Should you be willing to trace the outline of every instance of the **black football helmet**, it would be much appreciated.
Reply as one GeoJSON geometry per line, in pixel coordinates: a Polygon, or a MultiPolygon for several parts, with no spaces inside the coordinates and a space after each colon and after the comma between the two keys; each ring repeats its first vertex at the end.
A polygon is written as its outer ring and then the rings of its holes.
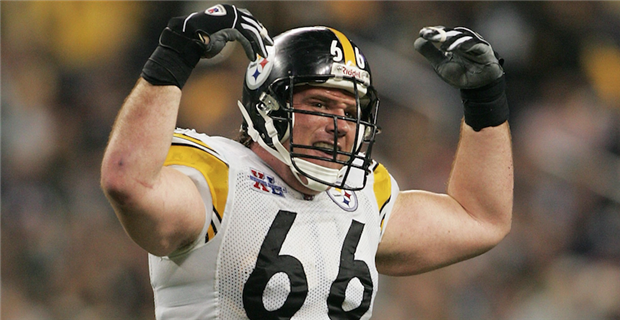
{"type": "Polygon", "coordinates": [[[243,89],[243,103],[238,103],[244,117],[242,128],[252,139],[281,161],[289,166],[297,179],[308,188],[317,191],[323,191],[331,187],[350,190],[359,190],[364,187],[371,162],[371,153],[377,130],[376,119],[379,102],[376,91],[372,85],[370,67],[360,49],[343,34],[335,29],[324,27],[304,27],[290,30],[274,38],[274,45],[268,48],[269,58],[260,57],[247,67],[243,89]],[[327,150],[309,145],[296,144],[293,134],[296,112],[332,118],[336,127],[339,119],[355,124],[355,142],[352,150],[337,150],[337,126],[334,135],[333,149],[327,150]],[[322,86],[347,90],[356,96],[357,112],[355,116],[338,116],[326,113],[297,110],[292,107],[294,88],[301,85],[322,86]],[[319,157],[302,154],[303,149],[319,149],[330,153],[331,157],[319,157]],[[332,162],[342,165],[341,169],[329,168],[307,161],[313,159],[332,162]],[[282,145],[288,138],[289,142],[288,149],[282,145]],[[300,174],[307,178],[307,182],[300,178],[300,174]],[[362,171],[352,175],[357,170],[362,171]]]}

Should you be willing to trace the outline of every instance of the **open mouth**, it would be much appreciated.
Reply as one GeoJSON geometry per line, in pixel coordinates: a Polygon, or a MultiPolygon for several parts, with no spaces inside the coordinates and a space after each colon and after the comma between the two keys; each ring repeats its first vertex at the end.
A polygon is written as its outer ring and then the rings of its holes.
{"type": "MultiPolygon", "coordinates": [[[[325,154],[326,157],[333,158],[334,156],[334,145],[330,143],[324,142],[318,142],[313,144],[313,147],[317,149],[314,149],[318,151],[321,153],[325,154]]],[[[336,150],[339,151],[342,149],[338,146],[336,146],[336,150]]]]}

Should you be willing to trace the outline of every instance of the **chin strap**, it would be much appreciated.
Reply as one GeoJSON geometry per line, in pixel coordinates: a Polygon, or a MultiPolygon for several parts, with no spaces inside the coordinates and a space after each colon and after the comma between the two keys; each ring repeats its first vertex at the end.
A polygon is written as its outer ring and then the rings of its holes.
{"type": "Polygon", "coordinates": [[[296,179],[304,186],[312,190],[321,192],[330,188],[330,186],[314,180],[298,171],[295,166],[299,167],[304,172],[308,172],[313,176],[317,176],[326,182],[333,184],[337,182],[339,178],[343,176],[345,167],[338,169],[327,168],[310,162],[303,159],[297,159],[291,160],[290,154],[286,148],[282,145],[278,138],[278,134],[273,123],[273,119],[267,115],[267,113],[259,108],[257,110],[265,121],[265,127],[269,138],[276,149],[271,148],[263,139],[258,131],[254,127],[253,123],[247,111],[241,102],[238,100],[238,106],[247,124],[247,129],[249,136],[263,148],[279,160],[286,164],[291,170],[296,179]]]}
{"type": "Polygon", "coordinates": [[[300,179],[302,174],[297,171],[296,166],[300,168],[303,172],[307,172],[314,176],[321,177],[325,182],[333,184],[337,182],[340,177],[344,175],[344,167],[341,169],[334,169],[321,166],[308,161],[303,159],[295,158],[293,160],[295,166],[290,166],[293,173],[295,173],[296,178],[305,186],[313,190],[318,191],[324,191],[330,188],[330,186],[306,177],[307,182],[304,182],[300,179]]]}

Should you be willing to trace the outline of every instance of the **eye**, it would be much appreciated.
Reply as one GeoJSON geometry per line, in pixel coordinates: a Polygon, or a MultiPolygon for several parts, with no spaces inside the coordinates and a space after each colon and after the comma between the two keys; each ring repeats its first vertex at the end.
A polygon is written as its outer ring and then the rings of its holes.
{"type": "Polygon", "coordinates": [[[345,112],[345,116],[349,118],[354,118],[358,117],[355,115],[357,114],[356,110],[346,110],[345,112]]]}

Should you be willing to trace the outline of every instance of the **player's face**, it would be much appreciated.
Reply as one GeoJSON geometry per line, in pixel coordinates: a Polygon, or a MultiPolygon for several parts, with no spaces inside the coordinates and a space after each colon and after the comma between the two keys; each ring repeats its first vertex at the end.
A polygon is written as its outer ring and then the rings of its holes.
{"type": "MultiPolygon", "coordinates": [[[[335,122],[333,117],[318,116],[296,112],[293,130],[293,143],[311,146],[322,150],[295,148],[293,152],[326,158],[333,158],[334,136],[337,137],[337,147],[339,151],[351,152],[355,142],[356,126],[354,122],[337,119],[335,122]]],[[[306,86],[296,89],[293,98],[293,109],[325,113],[331,115],[341,116],[355,119],[357,111],[356,102],[354,95],[345,90],[330,88],[306,86]]],[[[325,167],[340,169],[343,165],[316,159],[307,159],[307,160],[325,167]]],[[[338,154],[337,159],[343,161],[349,160],[347,156],[338,154]]]]}

